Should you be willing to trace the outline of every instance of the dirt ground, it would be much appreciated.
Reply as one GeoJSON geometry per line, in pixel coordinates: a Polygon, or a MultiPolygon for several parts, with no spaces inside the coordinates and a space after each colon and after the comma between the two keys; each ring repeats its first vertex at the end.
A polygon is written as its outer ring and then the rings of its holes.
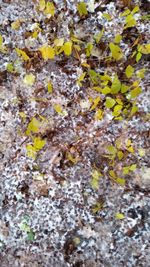
{"type": "Polygon", "coordinates": [[[17,0],[0,0],[0,160],[0,267],[7,267],[150,267],[150,145],[149,133],[150,125],[149,58],[149,39],[150,33],[148,9],[150,5],[150,1],[120,1],[94,0],[82,2],[74,0],[35,1],[17,0]]]}

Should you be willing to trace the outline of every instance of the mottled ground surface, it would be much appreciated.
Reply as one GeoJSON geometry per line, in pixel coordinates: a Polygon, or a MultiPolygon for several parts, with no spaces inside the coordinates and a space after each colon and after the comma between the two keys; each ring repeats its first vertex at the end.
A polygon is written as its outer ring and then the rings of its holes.
{"type": "MultiPolygon", "coordinates": [[[[55,16],[48,16],[38,9],[38,1],[12,0],[0,1],[0,35],[3,39],[0,50],[0,173],[0,267],[7,267],[138,267],[150,267],[150,176],[149,153],[149,111],[150,103],[148,63],[149,57],[148,53],[143,53],[142,57],[138,63],[134,54],[137,49],[138,43],[142,45],[149,43],[149,21],[147,15],[149,1],[135,1],[130,7],[131,11],[139,3],[140,10],[134,15],[136,22],[136,26],[124,30],[125,18],[118,15],[126,9],[120,1],[94,1],[87,1],[88,15],[79,16],[77,9],[78,1],[54,1],[55,7],[55,16]],[[142,92],[130,100],[130,91],[107,95],[93,89],[97,84],[93,84],[88,74],[90,68],[103,77],[106,72],[112,80],[117,73],[120,82],[132,87],[133,82],[138,82],[142,92]],[[45,43],[53,47],[55,38],[64,38],[65,42],[70,41],[73,35],[77,38],[78,42],[73,41],[74,48],[71,55],[67,56],[62,53],[58,55],[52,60],[44,61],[38,49],[45,43]],[[113,41],[116,34],[122,34],[122,39],[119,45],[123,54],[123,58],[117,61],[110,58],[109,43],[113,41]],[[28,144],[32,145],[36,136],[45,142],[44,147],[36,152],[35,158],[30,157],[27,150],[28,144]],[[122,110],[116,117],[113,113],[113,109],[106,107],[106,97],[111,97],[122,106],[122,110]],[[26,130],[34,117],[40,122],[40,129],[34,133],[27,134],[26,130]],[[36,77],[32,86],[28,86],[24,81],[25,74],[32,74],[36,77]],[[22,49],[30,59],[25,61],[17,55],[15,48],[22,49]],[[130,79],[126,77],[125,70],[128,65],[134,66],[134,73],[130,79]],[[95,43],[93,36],[101,31],[104,26],[104,32],[99,44],[95,43]],[[87,55],[87,43],[92,43],[94,47],[90,55],[87,55]],[[17,29],[13,29],[12,23],[19,19],[21,23],[17,29]],[[87,73],[81,84],[76,82],[83,72],[87,73]],[[138,77],[137,72],[145,68],[145,75],[138,77]],[[51,93],[46,89],[49,80],[53,88],[51,93]],[[100,100],[94,108],[94,99],[100,96],[100,100]],[[104,18],[103,13],[110,13],[111,19],[104,18]],[[128,166],[132,166],[133,170],[122,171],[128,166]],[[102,112],[102,117],[97,119],[98,112],[102,112]],[[132,111],[133,106],[137,107],[136,113],[132,111]],[[62,108],[61,112],[55,107],[62,108]]],[[[111,81],[106,79],[107,86],[111,86],[111,81]]]]}

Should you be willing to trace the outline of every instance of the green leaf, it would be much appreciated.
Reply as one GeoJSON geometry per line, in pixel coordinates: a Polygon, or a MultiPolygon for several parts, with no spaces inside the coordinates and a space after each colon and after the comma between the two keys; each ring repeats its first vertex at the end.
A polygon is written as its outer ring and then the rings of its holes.
{"type": "Polygon", "coordinates": [[[98,84],[100,80],[100,75],[93,70],[91,68],[88,73],[90,77],[90,81],[91,80],[93,84],[98,84]]]}
{"type": "Polygon", "coordinates": [[[120,80],[119,80],[117,75],[116,75],[113,80],[111,87],[111,92],[112,94],[116,94],[120,91],[121,87],[121,83],[120,80]]]}
{"type": "Polygon", "coordinates": [[[121,105],[116,105],[114,108],[114,110],[112,114],[114,115],[112,116],[119,116],[119,115],[121,112],[123,106],[121,105]]]}
{"type": "Polygon", "coordinates": [[[136,72],[136,76],[141,79],[143,79],[145,77],[145,73],[146,69],[140,69],[140,70],[136,72]]]}
{"type": "Polygon", "coordinates": [[[77,84],[81,87],[82,85],[82,81],[83,83],[86,73],[87,72],[83,72],[79,77],[77,80],[77,84]]]}
{"type": "Polygon", "coordinates": [[[126,93],[129,89],[130,87],[124,84],[122,84],[121,87],[121,93],[126,93]]]}
{"type": "Polygon", "coordinates": [[[133,115],[138,111],[138,107],[135,105],[133,105],[131,111],[131,115],[133,115]]]}
{"type": "Polygon", "coordinates": [[[132,76],[134,72],[134,68],[130,65],[129,64],[125,70],[125,73],[127,77],[128,78],[132,77],[132,76]]]}
{"type": "Polygon", "coordinates": [[[142,91],[140,87],[136,87],[135,89],[131,90],[130,95],[131,98],[134,98],[138,96],[142,91]]]}
{"type": "Polygon", "coordinates": [[[26,222],[22,222],[20,226],[20,229],[25,232],[27,233],[30,232],[30,228],[26,222]]]}
{"type": "Polygon", "coordinates": [[[14,71],[14,65],[11,63],[7,63],[7,67],[6,68],[8,72],[13,73],[14,71]]]}
{"type": "Polygon", "coordinates": [[[100,32],[95,35],[94,38],[97,44],[99,43],[102,37],[104,32],[104,27],[100,32]]]}
{"type": "Polygon", "coordinates": [[[92,179],[90,183],[91,183],[92,188],[97,190],[99,187],[99,180],[102,175],[100,172],[95,169],[95,170],[92,171],[91,176],[92,174],[92,179]]]}
{"type": "Polygon", "coordinates": [[[102,94],[109,94],[111,91],[111,89],[107,86],[105,87],[101,90],[102,94]]]}
{"type": "Polygon", "coordinates": [[[28,241],[33,241],[35,237],[35,235],[33,231],[31,229],[29,233],[28,231],[27,237],[28,241]]]}
{"type": "Polygon", "coordinates": [[[122,36],[119,34],[118,34],[115,36],[114,43],[119,44],[122,39],[122,36]]]}
{"type": "Polygon", "coordinates": [[[91,43],[87,43],[86,52],[86,57],[90,57],[93,47],[93,44],[91,43]]]}
{"type": "Polygon", "coordinates": [[[83,16],[88,14],[86,4],[87,3],[81,2],[79,4],[78,2],[77,9],[78,11],[80,16],[83,16]]]}
{"type": "Polygon", "coordinates": [[[136,56],[136,62],[138,63],[142,56],[142,53],[138,52],[136,56]]]}
{"type": "Polygon", "coordinates": [[[116,155],[117,151],[117,150],[113,145],[109,145],[108,147],[107,145],[107,150],[109,154],[116,155]]]}
{"type": "Polygon", "coordinates": [[[136,21],[133,16],[132,14],[129,14],[126,18],[125,22],[126,24],[124,28],[126,29],[127,28],[134,27],[136,25],[136,21]]]}
{"type": "Polygon", "coordinates": [[[126,9],[121,15],[121,17],[129,15],[131,12],[129,9],[126,9]]]}
{"type": "Polygon", "coordinates": [[[107,97],[106,100],[105,105],[107,108],[111,108],[115,105],[116,101],[112,98],[111,97],[107,97]]]}
{"type": "Polygon", "coordinates": [[[113,19],[111,17],[110,14],[107,13],[103,13],[103,17],[109,21],[113,19]]]}
{"type": "Polygon", "coordinates": [[[120,60],[123,56],[121,48],[119,46],[112,43],[110,43],[109,46],[112,56],[115,60],[120,60]]]}

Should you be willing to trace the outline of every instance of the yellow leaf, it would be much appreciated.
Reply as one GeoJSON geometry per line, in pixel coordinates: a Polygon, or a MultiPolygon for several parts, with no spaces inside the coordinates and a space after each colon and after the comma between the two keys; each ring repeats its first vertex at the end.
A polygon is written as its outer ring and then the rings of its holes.
{"type": "Polygon", "coordinates": [[[38,31],[34,31],[32,34],[32,38],[37,39],[38,35],[38,31]]]}
{"type": "Polygon", "coordinates": [[[36,157],[36,150],[31,144],[27,144],[26,148],[27,152],[27,156],[33,159],[37,158],[36,157]]]}
{"type": "Polygon", "coordinates": [[[145,149],[141,148],[139,148],[138,151],[139,156],[141,157],[145,156],[145,149]]]}
{"type": "Polygon", "coordinates": [[[134,153],[134,148],[131,146],[127,148],[127,151],[131,152],[129,153],[134,153]]]}
{"type": "Polygon", "coordinates": [[[116,178],[116,175],[114,171],[112,170],[110,170],[109,173],[110,176],[114,178],[116,178]]]}
{"type": "Polygon", "coordinates": [[[93,101],[94,103],[90,109],[90,110],[94,110],[97,106],[101,99],[99,95],[98,97],[96,97],[93,101]]]}
{"type": "Polygon", "coordinates": [[[80,64],[83,65],[81,66],[88,68],[90,68],[90,65],[85,62],[84,62],[80,64]]]}
{"type": "Polygon", "coordinates": [[[45,0],[39,0],[39,9],[40,11],[44,11],[46,4],[45,0]]]}
{"type": "Polygon", "coordinates": [[[52,2],[48,2],[47,1],[46,6],[44,13],[47,14],[51,14],[49,15],[54,16],[55,12],[55,7],[53,3],[52,2]]]}
{"type": "Polygon", "coordinates": [[[136,13],[140,10],[139,7],[140,6],[135,6],[131,13],[132,15],[136,13]]]}
{"type": "Polygon", "coordinates": [[[125,218],[124,214],[121,213],[117,213],[116,212],[115,217],[117,220],[121,220],[125,218]]]}
{"type": "Polygon", "coordinates": [[[40,122],[35,118],[32,118],[32,119],[28,125],[26,132],[26,135],[30,135],[31,132],[36,133],[40,132],[39,131],[40,126],[40,122]]]}
{"type": "Polygon", "coordinates": [[[121,15],[121,17],[129,15],[131,12],[129,9],[126,9],[121,15]]]}
{"type": "Polygon", "coordinates": [[[24,122],[26,119],[26,114],[23,112],[19,112],[20,117],[23,119],[24,122]]]}
{"type": "Polygon", "coordinates": [[[100,172],[95,169],[95,170],[92,171],[91,176],[92,174],[92,178],[91,182],[90,182],[93,189],[98,189],[99,187],[99,179],[102,175],[100,172]]]}
{"type": "Polygon", "coordinates": [[[117,149],[112,145],[108,145],[110,146],[107,146],[107,150],[109,154],[115,155],[117,153],[117,149]]]}
{"type": "Polygon", "coordinates": [[[49,81],[47,85],[48,92],[51,93],[52,93],[52,91],[53,87],[51,82],[49,81]]]}
{"type": "Polygon", "coordinates": [[[53,49],[51,46],[44,45],[40,48],[39,49],[40,53],[41,51],[42,57],[45,61],[46,60],[50,59],[54,59],[55,55],[54,47],[53,49]]]}
{"type": "Polygon", "coordinates": [[[122,159],[124,155],[122,151],[118,151],[117,154],[119,160],[121,160],[122,159]]]}
{"type": "Polygon", "coordinates": [[[120,60],[122,57],[123,56],[121,48],[119,46],[112,43],[111,44],[110,42],[109,47],[111,51],[112,57],[116,60],[120,60]]]}
{"type": "Polygon", "coordinates": [[[58,38],[60,39],[55,39],[54,41],[54,45],[57,46],[63,46],[64,42],[64,38],[58,38]]]}
{"type": "Polygon", "coordinates": [[[103,116],[103,111],[100,109],[98,109],[95,114],[94,117],[95,120],[102,120],[103,116]]]}
{"type": "Polygon", "coordinates": [[[72,52],[72,42],[70,41],[66,42],[65,43],[63,46],[63,50],[65,54],[65,55],[70,56],[72,52]]]}
{"type": "Polygon", "coordinates": [[[3,42],[3,38],[1,34],[0,36],[0,46],[2,46],[3,42]]]}
{"type": "Polygon", "coordinates": [[[43,140],[39,137],[35,137],[33,142],[34,148],[37,152],[38,151],[40,150],[45,146],[46,142],[47,141],[43,140]]]}
{"type": "Polygon", "coordinates": [[[87,3],[81,2],[79,4],[78,2],[77,9],[78,11],[80,16],[85,15],[87,15],[88,14],[86,4],[87,3]]]}
{"type": "Polygon", "coordinates": [[[150,44],[147,44],[143,45],[139,45],[138,47],[138,51],[143,54],[149,54],[150,52],[150,44]]]}
{"type": "Polygon", "coordinates": [[[53,107],[55,111],[59,114],[63,114],[62,113],[63,109],[62,111],[62,106],[58,104],[54,104],[53,107]]]}
{"type": "Polygon", "coordinates": [[[30,74],[25,75],[24,79],[23,80],[26,85],[31,86],[34,84],[35,80],[35,77],[32,73],[30,74]]]}
{"type": "Polygon", "coordinates": [[[140,70],[136,72],[137,77],[142,79],[143,78],[145,77],[145,73],[146,69],[140,69],[140,70]]]}
{"type": "Polygon", "coordinates": [[[28,55],[22,50],[17,48],[15,48],[16,51],[19,57],[20,55],[22,57],[24,61],[26,61],[30,59],[28,55]]]}
{"type": "Polygon", "coordinates": [[[129,78],[133,75],[134,71],[134,68],[130,65],[129,64],[125,70],[125,73],[127,77],[128,78],[129,78]]]}
{"type": "Polygon", "coordinates": [[[125,184],[125,179],[121,178],[117,178],[116,181],[119,185],[124,186],[125,184]]]}
{"type": "Polygon", "coordinates": [[[17,20],[12,23],[11,24],[11,28],[14,30],[19,30],[19,29],[21,25],[19,18],[18,20],[17,20]]]}
{"type": "Polygon", "coordinates": [[[76,159],[78,158],[74,158],[71,153],[67,153],[67,159],[73,163],[74,164],[76,164],[78,160],[76,159]]]}

